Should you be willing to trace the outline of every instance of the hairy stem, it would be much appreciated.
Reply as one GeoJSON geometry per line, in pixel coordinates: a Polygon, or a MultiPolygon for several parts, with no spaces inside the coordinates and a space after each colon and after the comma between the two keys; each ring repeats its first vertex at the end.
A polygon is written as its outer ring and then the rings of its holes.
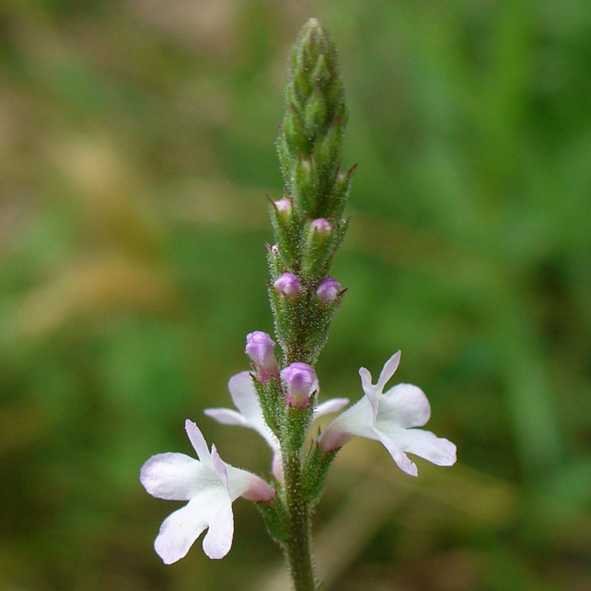
{"type": "Polygon", "coordinates": [[[316,587],[311,548],[310,521],[310,511],[303,494],[301,460],[299,453],[284,451],[283,456],[286,500],[291,524],[291,533],[286,545],[286,552],[295,591],[315,591],[316,587]]]}

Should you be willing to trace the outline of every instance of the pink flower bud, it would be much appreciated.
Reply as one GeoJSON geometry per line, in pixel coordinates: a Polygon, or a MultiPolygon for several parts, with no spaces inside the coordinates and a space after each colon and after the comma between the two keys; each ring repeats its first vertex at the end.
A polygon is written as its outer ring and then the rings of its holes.
{"type": "Polygon", "coordinates": [[[277,362],[274,355],[274,349],[276,344],[266,332],[256,331],[247,335],[247,342],[245,352],[251,359],[258,372],[258,376],[262,383],[266,383],[270,377],[277,377],[279,373],[277,362]]]}
{"type": "Polygon", "coordinates": [[[274,205],[277,210],[279,214],[286,217],[290,215],[293,207],[292,200],[287,198],[283,198],[274,202],[274,205]]]}
{"type": "Polygon", "coordinates": [[[326,236],[332,232],[333,228],[332,224],[328,220],[324,218],[320,218],[313,220],[310,226],[311,230],[319,234],[326,236]]]}
{"type": "Polygon", "coordinates": [[[287,390],[286,399],[287,404],[295,408],[304,408],[309,406],[310,397],[318,387],[318,381],[314,369],[305,363],[295,362],[282,370],[280,375],[287,390]]]}
{"type": "Polygon", "coordinates": [[[315,292],[317,297],[325,304],[332,303],[338,300],[341,289],[340,283],[332,277],[327,277],[319,282],[315,292]]]}
{"type": "Polygon", "coordinates": [[[302,287],[299,278],[291,273],[284,273],[274,282],[273,286],[277,292],[286,297],[294,299],[298,297],[302,291],[302,287]]]}

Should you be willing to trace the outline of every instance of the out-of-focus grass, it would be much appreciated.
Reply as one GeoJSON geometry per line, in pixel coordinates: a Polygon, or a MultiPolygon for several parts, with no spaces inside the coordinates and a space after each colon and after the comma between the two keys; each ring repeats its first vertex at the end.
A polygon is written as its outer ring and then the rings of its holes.
{"type": "Polygon", "coordinates": [[[350,443],[337,461],[317,517],[319,564],[332,589],[581,591],[591,586],[591,329],[591,78],[591,4],[583,2],[420,2],[377,0],[282,2],[215,0],[130,0],[119,2],[7,0],[0,8],[0,461],[0,588],[27,590],[285,589],[275,569],[280,559],[251,506],[238,502],[234,549],[222,563],[207,560],[198,546],[179,564],[164,568],[150,546],[160,521],[174,506],[148,497],[137,482],[139,466],[154,452],[190,450],[181,427],[185,417],[195,418],[228,462],[256,471],[268,469],[268,452],[254,434],[215,426],[200,414],[204,407],[227,405],[226,379],[247,366],[242,343],[247,331],[272,328],[265,295],[264,241],[270,240],[265,195],[280,196],[281,182],[274,146],[288,48],[305,17],[321,17],[338,42],[352,112],[345,165],[359,163],[350,209],[355,214],[351,233],[333,273],[349,290],[318,368],[324,395],[361,396],[356,368],[363,365],[375,372],[396,349],[404,350],[398,379],[422,385],[433,404],[432,430],[458,443],[460,464],[451,470],[419,464],[420,479],[411,481],[397,470],[382,448],[362,442],[350,443]]]}

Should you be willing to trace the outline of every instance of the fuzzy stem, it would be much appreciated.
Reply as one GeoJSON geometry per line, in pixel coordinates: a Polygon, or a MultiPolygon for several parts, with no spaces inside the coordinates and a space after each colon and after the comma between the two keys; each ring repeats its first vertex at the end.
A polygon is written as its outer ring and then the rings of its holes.
{"type": "Polygon", "coordinates": [[[301,463],[300,453],[284,451],[283,456],[286,500],[291,524],[291,535],[286,544],[286,554],[289,565],[295,591],[316,591],[314,568],[312,559],[310,527],[310,511],[303,494],[301,463]]]}

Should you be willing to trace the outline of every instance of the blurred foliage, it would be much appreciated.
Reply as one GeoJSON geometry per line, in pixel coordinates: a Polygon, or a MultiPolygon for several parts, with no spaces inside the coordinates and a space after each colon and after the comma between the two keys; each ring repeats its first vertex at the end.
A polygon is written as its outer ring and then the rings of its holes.
{"type": "Polygon", "coordinates": [[[318,560],[332,590],[527,591],[588,590],[591,586],[591,151],[591,3],[542,0],[436,2],[432,0],[268,1],[260,0],[4,0],[0,5],[0,471],[0,589],[26,591],[285,589],[280,558],[249,503],[237,503],[235,547],[222,563],[208,560],[197,545],[186,560],[165,568],[150,547],[161,520],[174,506],[147,496],[138,482],[139,467],[152,453],[190,450],[181,426],[186,416],[196,420],[227,461],[254,471],[268,469],[268,452],[255,434],[219,427],[201,415],[203,407],[229,405],[225,381],[248,364],[243,352],[245,333],[272,328],[266,300],[264,242],[270,238],[265,192],[279,198],[282,184],[274,148],[289,46],[306,17],[321,17],[338,43],[351,113],[345,165],[359,164],[349,211],[356,213],[345,249],[337,258],[335,276],[350,289],[318,367],[324,395],[361,396],[357,370],[362,364],[375,373],[396,349],[404,351],[398,378],[424,387],[433,405],[432,431],[458,443],[460,465],[451,469],[432,469],[422,461],[417,481],[403,475],[379,446],[355,441],[338,458],[317,516],[318,560]]]}

